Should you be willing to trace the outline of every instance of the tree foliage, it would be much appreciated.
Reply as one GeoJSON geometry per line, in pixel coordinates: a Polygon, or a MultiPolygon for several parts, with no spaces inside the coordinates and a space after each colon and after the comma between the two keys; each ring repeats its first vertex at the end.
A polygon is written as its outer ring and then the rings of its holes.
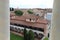
{"type": "Polygon", "coordinates": [[[34,40],[34,34],[32,30],[29,30],[28,33],[26,29],[24,29],[24,40],[34,40]]]}
{"type": "Polygon", "coordinates": [[[22,16],[23,14],[23,12],[19,10],[17,10],[13,12],[18,16],[22,16]]]}
{"type": "Polygon", "coordinates": [[[28,35],[28,40],[34,40],[34,34],[32,30],[29,30],[28,35]]]}
{"type": "Polygon", "coordinates": [[[27,31],[25,27],[24,30],[24,40],[27,40],[27,31]]]}
{"type": "Polygon", "coordinates": [[[30,10],[26,11],[30,14],[33,14],[32,10],[30,10]]]}
{"type": "Polygon", "coordinates": [[[14,8],[10,8],[10,11],[14,11],[14,8]]]}
{"type": "Polygon", "coordinates": [[[48,37],[45,37],[44,40],[49,40],[48,37]]]}

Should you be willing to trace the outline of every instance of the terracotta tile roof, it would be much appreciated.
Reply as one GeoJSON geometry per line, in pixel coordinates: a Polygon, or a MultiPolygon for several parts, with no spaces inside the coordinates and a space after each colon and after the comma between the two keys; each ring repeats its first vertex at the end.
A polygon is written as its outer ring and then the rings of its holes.
{"type": "Polygon", "coordinates": [[[24,25],[35,27],[39,28],[43,28],[48,27],[44,24],[37,23],[35,22],[36,23],[32,23],[30,22],[31,23],[24,21],[20,21],[14,20],[10,20],[11,23],[23,24],[24,25]]]}
{"type": "Polygon", "coordinates": [[[10,13],[10,17],[12,16],[16,16],[15,15],[14,13],[10,13]]]}
{"type": "Polygon", "coordinates": [[[48,21],[45,19],[41,20],[37,20],[38,23],[43,23],[48,24],[48,21]]]}
{"type": "Polygon", "coordinates": [[[25,14],[27,15],[22,15],[26,18],[37,19],[39,17],[33,14],[25,14]]]}
{"type": "Polygon", "coordinates": [[[29,18],[34,19],[35,19],[37,23],[42,23],[47,24],[49,22],[45,19],[41,20],[37,18],[39,17],[34,16],[31,16],[27,15],[29,16],[26,15],[24,16],[16,16],[14,17],[16,18],[11,18],[15,16],[10,17],[12,20],[21,20],[19,21],[23,20],[26,21],[26,19],[31,19],[29,18]]]}
{"type": "Polygon", "coordinates": [[[41,20],[37,18],[39,18],[39,17],[31,14],[27,14],[22,16],[17,16],[14,14],[10,14],[10,22],[13,23],[21,24],[31,26],[39,28],[44,28],[48,26],[46,26],[48,22],[46,19],[41,20]],[[36,19],[36,22],[28,22],[26,21],[27,17],[29,20],[29,18],[34,19],[36,19]],[[15,16],[15,17],[14,18],[14,16],[15,16]],[[13,17],[13,18],[12,19],[12,17],[13,17]]]}

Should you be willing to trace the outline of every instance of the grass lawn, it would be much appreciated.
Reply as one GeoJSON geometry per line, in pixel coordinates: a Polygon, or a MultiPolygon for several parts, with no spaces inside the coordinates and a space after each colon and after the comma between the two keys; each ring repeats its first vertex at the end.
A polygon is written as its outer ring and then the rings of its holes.
{"type": "Polygon", "coordinates": [[[16,35],[12,33],[10,33],[10,40],[23,40],[23,37],[16,35]]]}

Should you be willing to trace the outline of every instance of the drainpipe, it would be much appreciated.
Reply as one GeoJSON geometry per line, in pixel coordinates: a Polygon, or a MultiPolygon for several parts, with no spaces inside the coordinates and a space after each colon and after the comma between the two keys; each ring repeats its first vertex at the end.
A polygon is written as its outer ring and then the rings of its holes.
{"type": "Polygon", "coordinates": [[[53,11],[52,19],[52,23],[51,24],[52,28],[50,34],[51,32],[50,40],[60,40],[60,0],[54,0],[53,11]]]}
{"type": "Polygon", "coordinates": [[[10,21],[9,16],[9,5],[8,7],[9,3],[8,0],[0,0],[0,40],[9,40],[9,30],[10,32],[9,27],[9,19],[10,21]]]}

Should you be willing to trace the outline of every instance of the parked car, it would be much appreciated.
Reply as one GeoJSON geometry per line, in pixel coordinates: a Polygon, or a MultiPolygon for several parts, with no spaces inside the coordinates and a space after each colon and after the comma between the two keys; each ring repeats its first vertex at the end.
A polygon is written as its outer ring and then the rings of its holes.
{"type": "Polygon", "coordinates": [[[11,27],[10,25],[10,30],[13,31],[14,31],[14,27],[11,27]]]}
{"type": "Polygon", "coordinates": [[[24,34],[24,29],[21,29],[21,34],[24,34]]]}
{"type": "Polygon", "coordinates": [[[38,36],[38,35],[35,31],[34,33],[34,37],[37,38],[38,36]]]}
{"type": "Polygon", "coordinates": [[[20,28],[16,29],[19,31],[16,32],[20,33],[21,32],[20,28]]]}
{"type": "Polygon", "coordinates": [[[39,33],[38,36],[39,39],[41,39],[45,36],[43,34],[39,33]]]}
{"type": "Polygon", "coordinates": [[[14,31],[17,32],[18,32],[18,30],[15,26],[14,31]]]}

